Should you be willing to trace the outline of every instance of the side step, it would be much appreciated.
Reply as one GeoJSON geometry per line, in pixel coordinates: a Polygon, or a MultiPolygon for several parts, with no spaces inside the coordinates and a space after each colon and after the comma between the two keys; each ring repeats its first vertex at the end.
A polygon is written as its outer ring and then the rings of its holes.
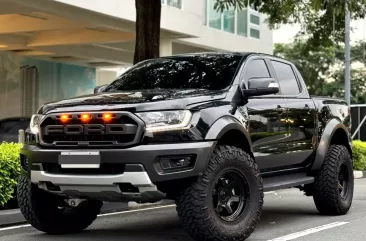
{"type": "Polygon", "coordinates": [[[309,184],[314,182],[314,177],[310,176],[307,176],[306,173],[298,173],[296,174],[290,174],[278,176],[263,178],[263,184],[264,190],[265,192],[278,190],[281,189],[285,189],[297,186],[300,186],[304,184],[309,184]]]}

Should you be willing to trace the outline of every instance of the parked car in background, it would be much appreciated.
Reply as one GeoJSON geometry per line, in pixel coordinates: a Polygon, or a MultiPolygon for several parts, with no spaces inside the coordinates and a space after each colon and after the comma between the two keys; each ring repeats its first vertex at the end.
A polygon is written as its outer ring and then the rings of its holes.
{"type": "Polygon", "coordinates": [[[30,117],[8,117],[10,118],[0,119],[0,143],[4,142],[18,142],[18,134],[20,129],[26,130],[29,125],[30,121],[30,117]]]}

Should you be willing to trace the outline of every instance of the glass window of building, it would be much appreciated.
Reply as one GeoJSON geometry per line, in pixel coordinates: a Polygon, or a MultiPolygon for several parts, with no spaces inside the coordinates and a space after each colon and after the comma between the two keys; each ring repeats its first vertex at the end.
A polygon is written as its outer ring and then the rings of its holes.
{"type": "Polygon", "coordinates": [[[206,27],[207,23],[207,18],[208,14],[207,16],[208,5],[207,0],[204,0],[203,16],[203,23],[206,27]]]}
{"type": "Polygon", "coordinates": [[[260,17],[256,15],[252,14],[250,16],[250,22],[253,24],[260,25],[260,17]]]}
{"type": "Polygon", "coordinates": [[[162,5],[163,4],[166,4],[173,7],[180,8],[181,10],[182,6],[182,0],[161,0],[162,5]]]}
{"type": "Polygon", "coordinates": [[[247,37],[248,33],[248,13],[247,9],[243,9],[243,10],[238,11],[237,16],[237,34],[243,36],[247,37]]]}
{"type": "Polygon", "coordinates": [[[227,32],[234,33],[235,33],[235,11],[234,9],[230,9],[228,10],[223,12],[223,30],[227,32]]]}
{"type": "Polygon", "coordinates": [[[257,39],[260,39],[260,31],[256,29],[251,28],[250,31],[250,36],[257,39]]]}
{"type": "Polygon", "coordinates": [[[214,8],[214,5],[216,1],[217,0],[209,0],[208,9],[209,26],[213,28],[220,29],[221,31],[222,27],[222,23],[221,19],[222,15],[218,10],[217,12],[214,8]]]}
{"type": "Polygon", "coordinates": [[[178,8],[182,8],[182,0],[167,0],[167,4],[170,6],[172,6],[178,8]]]}
{"type": "Polygon", "coordinates": [[[204,25],[231,33],[246,37],[251,37],[256,39],[260,39],[260,29],[261,21],[260,14],[256,11],[250,7],[241,10],[232,8],[225,10],[221,13],[221,12],[214,9],[214,6],[217,0],[204,0],[204,6],[203,21],[204,25]]]}

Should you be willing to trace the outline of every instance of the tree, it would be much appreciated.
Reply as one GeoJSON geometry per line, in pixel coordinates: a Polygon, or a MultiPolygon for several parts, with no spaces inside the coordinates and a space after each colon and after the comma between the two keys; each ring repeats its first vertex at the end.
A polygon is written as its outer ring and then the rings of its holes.
{"type": "Polygon", "coordinates": [[[135,0],[136,12],[136,38],[134,58],[134,64],[147,59],[159,57],[160,43],[160,33],[161,11],[161,0],[135,0]]]}
{"type": "MultiPolygon", "coordinates": [[[[271,28],[275,28],[282,24],[288,24],[297,23],[301,25],[301,31],[298,35],[305,36],[309,44],[306,46],[309,47],[317,46],[320,44],[324,46],[331,46],[331,45],[344,42],[345,22],[345,12],[346,1],[349,9],[352,14],[353,19],[365,18],[366,8],[366,0],[311,0],[306,1],[302,0],[265,0],[249,0],[254,9],[268,16],[267,21],[270,27],[271,28]]],[[[247,5],[248,0],[217,0],[215,7],[221,11],[230,7],[238,8],[242,8],[247,5]]]]}
{"type": "Polygon", "coordinates": [[[356,61],[361,63],[365,65],[366,67],[366,42],[362,41],[360,41],[352,48],[351,49],[351,58],[352,62],[356,62],[356,61]]]}
{"type": "MultiPolygon", "coordinates": [[[[366,104],[366,72],[364,68],[360,69],[351,69],[351,88],[350,92],[351,96],[351,104],[366,104]]],[[[344,99],[345,94],[344,87],[344,68],[342,67],[335,72],[332,77],[334,81],[327,84],[327,92],[326,96],[334,97],[344,99]]]]}
{"type": "Polygon", "coordinates": [[[313,95],[326,95],[325,83],[332,74],[330,67],[338,63],[337,59],[335,57],[335,52],[332,47],[328,47],[318,46],[310,51],[309,50],[308,45],[305,41],[297,39],[294,43],[290,44],[275,44],[274,54],[278,56],[282,57],[294,63],[301,73],[306,83],[309,92],[313,95]]]}
{"type": "MultiPolygon", "coordinates": [[[[326,46],[331,46],[334,44],[343,42],[344,38],[345,1],[347,1],[353,19],[359,19],[365,17],[366,7],[366,0],[310,0],[306,1],[302,0],[250,0],[251,6],[258,11],[268,16],[267,21],[271,28],[275,28],[281,24],[298,23],[302,26],[302,31],[298,34],[305,36],[309,44],[306,46],[311,49],[319,45],[326,46]],[[335,20],[333,30],[333,15],[335,20]]],[[[136,4],[136,41],[134,63],[147,59],[154,58],[159,56],[160,36],[161,0],[135,0],[136,4]]],[[[227,9],[244,9],[248,4],[248,0],[216,0],[214,7],[218,11],[223,11],[227,9]]]]}
{"type": "MultiPolygon", "coordinates": [[[[344,49],[340,47],[330,47],[318,46],[309,51],[308,42],[297,39],[294,43],[288,44],[276,44],[274,52],[275,55],[282,57],[294,63],[301,73],[311,95],[334,97],[344,99],[344,68],[343,63],[344,53],[344,49]]],[[[351,73],[351,103],[353,104],[366,103],[366,76],[365,59],[362,58],[362,52],[357,52],[363,49],[364,43],[359,43],[352,47],[352,53],[351,58],[353,63],[361,63],[365,64],[357,67],[359,68],[352,68],[351,73]]]]}

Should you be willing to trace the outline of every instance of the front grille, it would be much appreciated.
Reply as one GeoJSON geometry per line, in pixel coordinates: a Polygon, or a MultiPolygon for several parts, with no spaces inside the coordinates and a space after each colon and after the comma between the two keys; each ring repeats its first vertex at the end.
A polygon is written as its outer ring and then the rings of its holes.
{"type": "Polygon", "coordinates": [[[103,163],[101,164],[100,168],[92,169],[84,168],[86,169],[76,169],[78,168],[72,169],[63,169],[59,164],[55,163],[42,163],[43,170],[47,173],[55,174],[74,175],[114,175],[123,174],[125,169],[125,164],[121,164],[103,163]]]}
{"type": "Polygon", "coordinates": [[[92,113],[87,113],[91,118],[87,120],[83,120],[82,117],[85,113],[60,113],[47,115],[42,121],[40,125],[40,139],[41,145],[47,146],[64,147],[76,146],[83,147],[92,147],[127,146],[135,144],[139,142],[143,132],[144,124],[138,117],[129,112],[108,112],[110,115],[110,119],[106,121],[103,118],[103,112],[94,112],[92,113]],[[69,118],[65,121],[61,120],[61,116],[69,118]]]}

